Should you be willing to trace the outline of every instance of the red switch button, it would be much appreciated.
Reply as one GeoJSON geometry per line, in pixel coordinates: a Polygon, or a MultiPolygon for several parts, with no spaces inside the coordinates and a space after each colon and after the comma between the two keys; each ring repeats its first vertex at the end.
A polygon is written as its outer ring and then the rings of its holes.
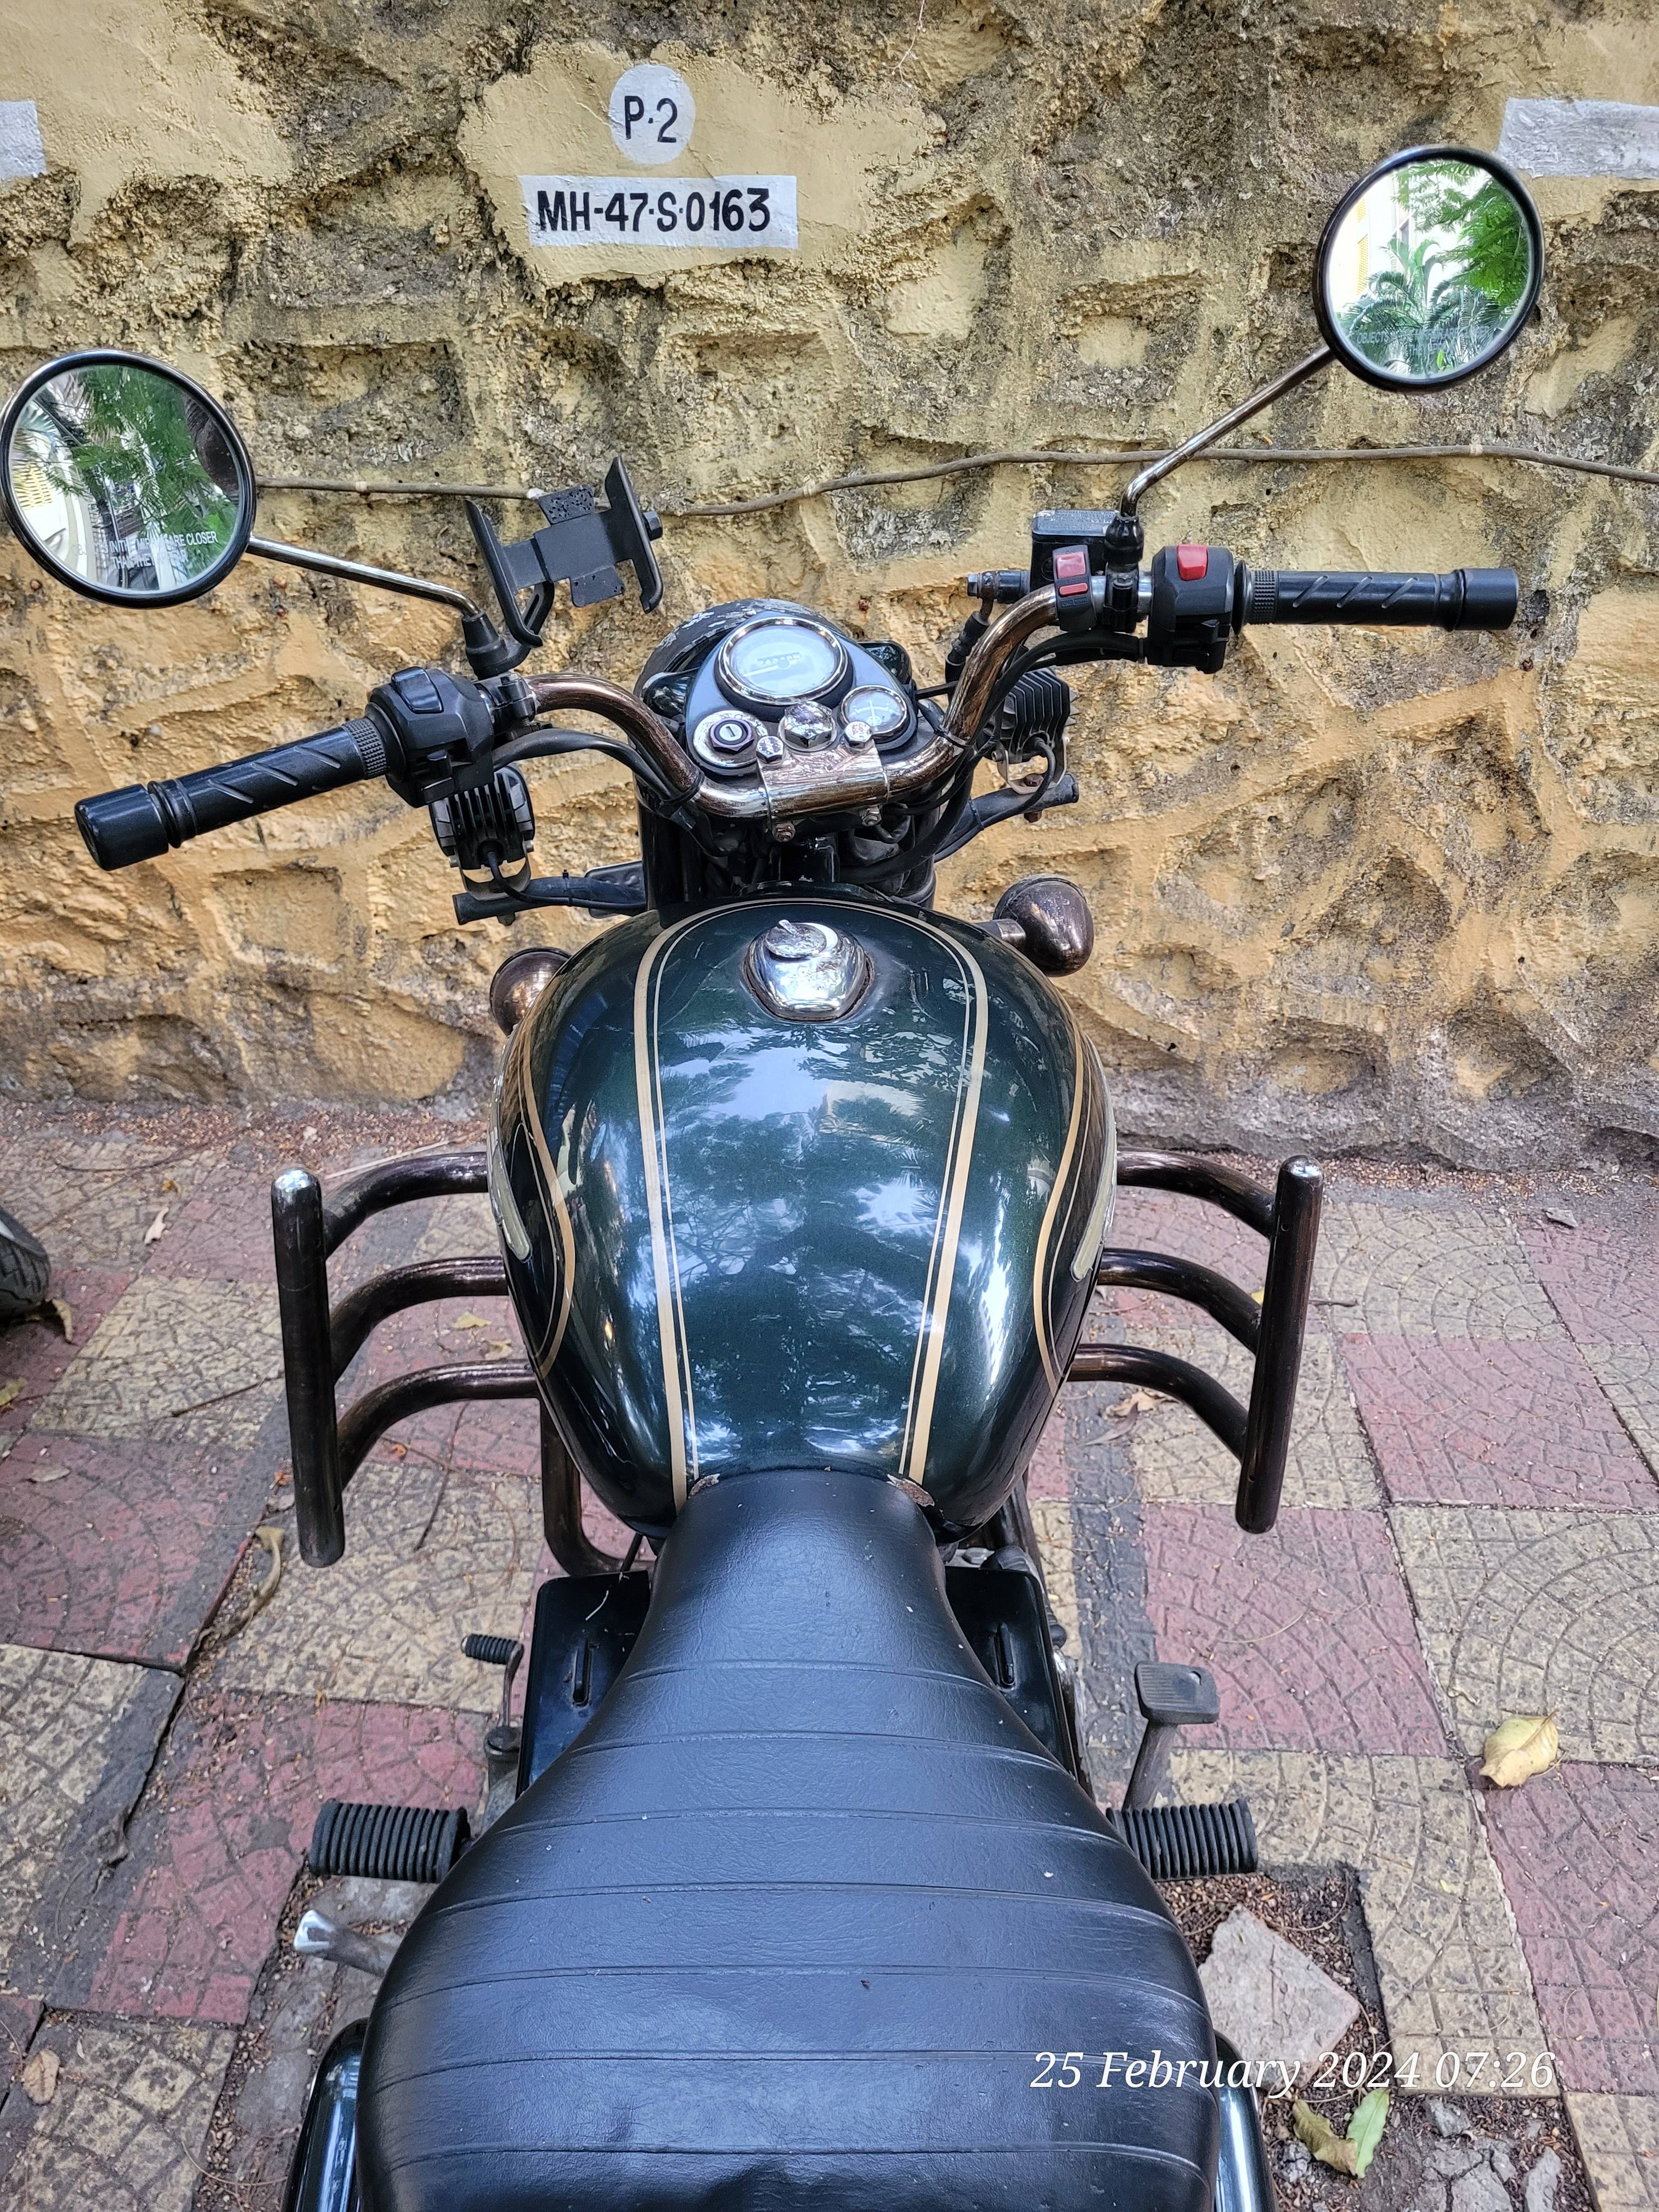
{"type": "Polygon", "coordinates": [[[1204,578],[1207,571],[1208,547],[1202,544],[1182,544],[1176,547],[1177,574],[1180,580],[1185,581],[1197,580],[1204,578]]]}
{"type": "Polygon", "coordinates": [[[1053,556],[1053,576],[1057,597],[1086,596],[1090,589],[1089,559],[1087,548],[1079,546],[1058,549],[1053,556]]]}

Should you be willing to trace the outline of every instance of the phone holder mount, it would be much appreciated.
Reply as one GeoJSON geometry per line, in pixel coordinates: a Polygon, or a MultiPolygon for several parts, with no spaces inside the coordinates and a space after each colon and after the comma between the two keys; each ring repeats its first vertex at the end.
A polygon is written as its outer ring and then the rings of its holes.
{"type": "Polygon", "coordinates": [[[497,675],[514,667],[539,645],[561,582],[568,585],[572,606],[589,606],[623,595],[626,587],[618,568],[626,564],[634,569],[642,610],[649,612],[659,604],[664,585],[651,544],[663,534],[656,512],[641,507],[622,459],[612,461],[604,481],[605,507],[586,486],[534,495],[546,524],[525,540],[506,544],[475,501],[465,501],[468,520],[501,606],[507,636],[489,668],[472,662],[477,675],[497,675]]]}

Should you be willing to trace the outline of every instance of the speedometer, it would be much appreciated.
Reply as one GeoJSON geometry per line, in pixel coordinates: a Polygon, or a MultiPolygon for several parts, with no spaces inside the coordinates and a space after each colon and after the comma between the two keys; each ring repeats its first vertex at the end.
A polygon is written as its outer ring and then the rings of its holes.
{"type": "Polygon", "coordinates": [[[763,711],[828,695],[843,683],[850,667],[845,643],[825,626],[799,617],[763,617],[731,632],[720,650],[715,672],[721,690],[736,703],[763,711]]]}

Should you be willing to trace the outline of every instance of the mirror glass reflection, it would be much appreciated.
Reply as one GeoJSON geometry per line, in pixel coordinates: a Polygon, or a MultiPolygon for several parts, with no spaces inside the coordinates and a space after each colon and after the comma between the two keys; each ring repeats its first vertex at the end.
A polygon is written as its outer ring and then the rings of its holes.
{"type": "Polygon", "coordinates": [[[200,396],[151,367],[126,362],[70,366],[39,386],[21,406],[4,459],[14,514],[42,553],[62,571],[102,592],[137,601],[188,592],[234,560],[252,489],[221,417],[200,396]]]}
{"type": "Polygon", "coordinates": [[[1474,163],[1442,156],[1402,164],[1374,180],[1346,210],[1331,241],[1322,273],[1327,313],[1336,333],[1362,362],[1394,381],[1427,384],[1449,380],[1494,353],[1515,334],[1530,306],[1535,283],[1532,232],[1520,202],[1498,177],[1474,163]]]}

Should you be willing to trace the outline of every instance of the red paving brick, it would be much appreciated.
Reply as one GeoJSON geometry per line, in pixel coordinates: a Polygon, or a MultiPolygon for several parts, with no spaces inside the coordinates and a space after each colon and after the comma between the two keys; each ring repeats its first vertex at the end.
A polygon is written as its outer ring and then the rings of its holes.
{"type": "Polygon", "coordinates": [[[1447,1747],[1384,1517],[1376,1512],[1323,1509],[1285,1511],[1268,1535],[1247,1535],[1224,1508],[1149,1505],[1141,1517],[1147,1577],[1146,1606],[1160,1660],[1204,1663],[1213,1671],[1222,1696],[1222,1719],[1217,1729],[1188,1731],[1192,1748],[1215,1742],[1236,1748],[1322,1749],[1334,1753],[1445,1753],[1447,1747]]]}
{"type": "Polygon", "coordinates": [[[241,2022],[305,1850],[319,1805],[325,1797],[471,1806],[482,1774],[477,1721],[430,1709],[238,1697],[220,1693],[188,1704],[174,1728],[160,1770],[128,1832],[130,1855],[96,1897],[48,1996],[52,2004],[210,2024],[241,2022]]]}
{"type": "Polygon", "coordinates": [[[1656,1990],[1659,1988],[1659,1887],[1654,1878],[1654,1852],[1659,1842],[1659,1776],[1623,1765],[1569,1764],[1513,1791],[1490,1791],[1485,1802],[1492,1848],[1516,1915],[1528,1967],[1565,2087],[1637,2096],[1659,2094],[1659,2017],[1656,2017],[1656,1990]]]}
{"type": "Polygon", "coordinates": [[[216,1450],[166,1449],[145,1440],[107,1440],[31,1432],[0,1465],[0,1641],[181,1667],[216,1604],[267,1493],[267,1477],[255,1458],[216,1450]]]}
{"type": "Polygon", "coordinates": [[[95,1334],[99,1324],[115,1304],[132,1279],[126,1272],[102,1268],[54,1267],[51,1295],[69,1304],[75,1337],[67,1340],[57,1320],[23,1320],[0,1329],[0,1387],[18,1381],[22,1389],[0,1413],[0,1430],[15,1433],[25,1426],[37,1407],[95,1334]]]}
{"type": "Polygon", "coordinates": [[[1548,1224],[1532,1224],[1522,1228],[1522,1240],[1540,1282],[1572,1334],[1578,1340],[1659,1346],[1659,1269],[1655,1263],[1655,1236],[1635,1229],[1588,1226],[1574,1231],[1548,1224]]]}
{"type": "Polygon", "coordinates": [[[1515,1341],[1346,1335],[1341,1341],[1343,1360],[1390,1497],[1396,1502],[1632,1511],[1659,1508],[1659,1487],[1577,1348],[1565,1338],[1515,1341]]]}

